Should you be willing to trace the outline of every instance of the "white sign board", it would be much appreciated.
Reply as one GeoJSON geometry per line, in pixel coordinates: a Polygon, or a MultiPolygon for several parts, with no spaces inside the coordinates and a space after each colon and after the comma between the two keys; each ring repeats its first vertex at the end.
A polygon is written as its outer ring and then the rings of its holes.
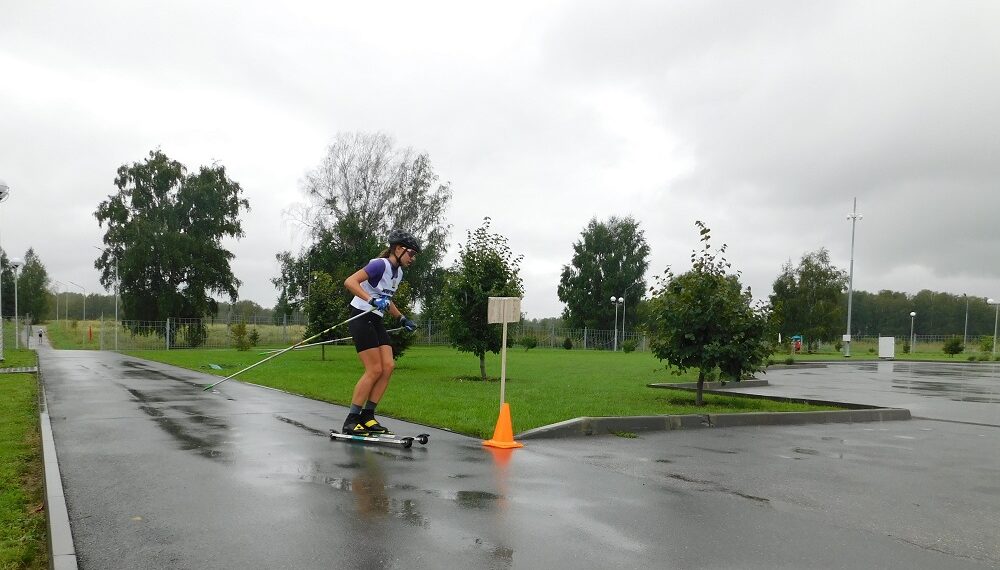
{"type": "Polygon", "coordinates": [[[520,313],[521,299],[516,297],[490,297],[488,300],[488,323],[507,323],[520,321],[520,313]]]}
{"type": "Polygon", "coordinates": [[[501,384],[500,403],[502,407],[505,401],[506,360],[507,338],[507,323],[520,321],[520,307],[521,299],[516,297],[489,297],[488,302],[488,323],[502,323],[501,360],[501,384]]]}
{"type": "Polygon", "coordinates": [[[895,341],[895,337],[879,337],[879,358],[894,359],[895,341]]]}

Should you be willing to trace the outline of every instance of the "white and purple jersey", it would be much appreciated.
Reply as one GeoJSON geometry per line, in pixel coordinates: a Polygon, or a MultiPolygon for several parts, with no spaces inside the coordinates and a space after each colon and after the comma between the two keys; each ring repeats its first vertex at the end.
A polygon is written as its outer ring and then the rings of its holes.
{"type": "MultiPolygon", "coordinates": [[[[402,279],[403,273],[402,268],[393,266],[387,258],[374,258],[363,268],[369,278],[360,283],[361,288],[372,297],[386,296],[391,299],[402,279]]],[[[371,307],[367,300],[355,296],[351,302],[351,306],[363,311],[371,307]]],[[[372,313],[383,316],[382,312],[376,309],[372,313]]]]}

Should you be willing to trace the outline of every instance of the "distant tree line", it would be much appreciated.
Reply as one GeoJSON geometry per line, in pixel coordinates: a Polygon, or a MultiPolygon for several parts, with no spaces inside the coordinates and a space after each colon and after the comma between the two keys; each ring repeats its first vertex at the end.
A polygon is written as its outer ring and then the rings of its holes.
{"type": "MultiPolygon", "coordinates": [[[[857,291],[853,295],[852,335],[907,336],[910,331],[910,312],[917,312],[914,322],[914,334],[953,335],[961,336],[965,333],[966,309],[968,305],[968,336],[993,335],[994,329],[995,307],[988,305],[985,298],[922,290],[915,295],[908,295],[902,292],[883,290],[877,293],[857,291]]],[[[846,294],[842,304],[846,315],[846,294]]],[[[846,333],[846,316],[844,329],[846,333]]]]}

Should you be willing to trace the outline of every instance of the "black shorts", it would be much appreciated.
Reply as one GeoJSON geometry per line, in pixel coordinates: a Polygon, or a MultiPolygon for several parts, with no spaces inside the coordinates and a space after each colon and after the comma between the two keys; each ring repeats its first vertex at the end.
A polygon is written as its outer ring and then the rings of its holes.
{"type": "MultiPolygon", "coordinates": [[[[350,332],[352,336],[357,352],[359,352],[384,345],[390,345],[390,339],[383,322],[383,318],[371,312],[348,323],[350,332]]],[[[351,306],[351,317],[364,313],[363,311],[351,306]]]]}

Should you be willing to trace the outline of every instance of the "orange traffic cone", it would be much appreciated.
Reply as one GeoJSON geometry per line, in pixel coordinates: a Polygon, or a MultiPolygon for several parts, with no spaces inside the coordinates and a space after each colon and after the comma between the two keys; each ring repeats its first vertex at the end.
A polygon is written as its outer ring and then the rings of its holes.
{"type": "Polygon", "coordinates": [[[483,445],[501,448],[514,448],[523,447],[523,444],[514,441],[513,436],[511,417],[510,411],[508,403],[504,402],[501,406],[500,412],[492,440],[483,441],[483,445]]]}

